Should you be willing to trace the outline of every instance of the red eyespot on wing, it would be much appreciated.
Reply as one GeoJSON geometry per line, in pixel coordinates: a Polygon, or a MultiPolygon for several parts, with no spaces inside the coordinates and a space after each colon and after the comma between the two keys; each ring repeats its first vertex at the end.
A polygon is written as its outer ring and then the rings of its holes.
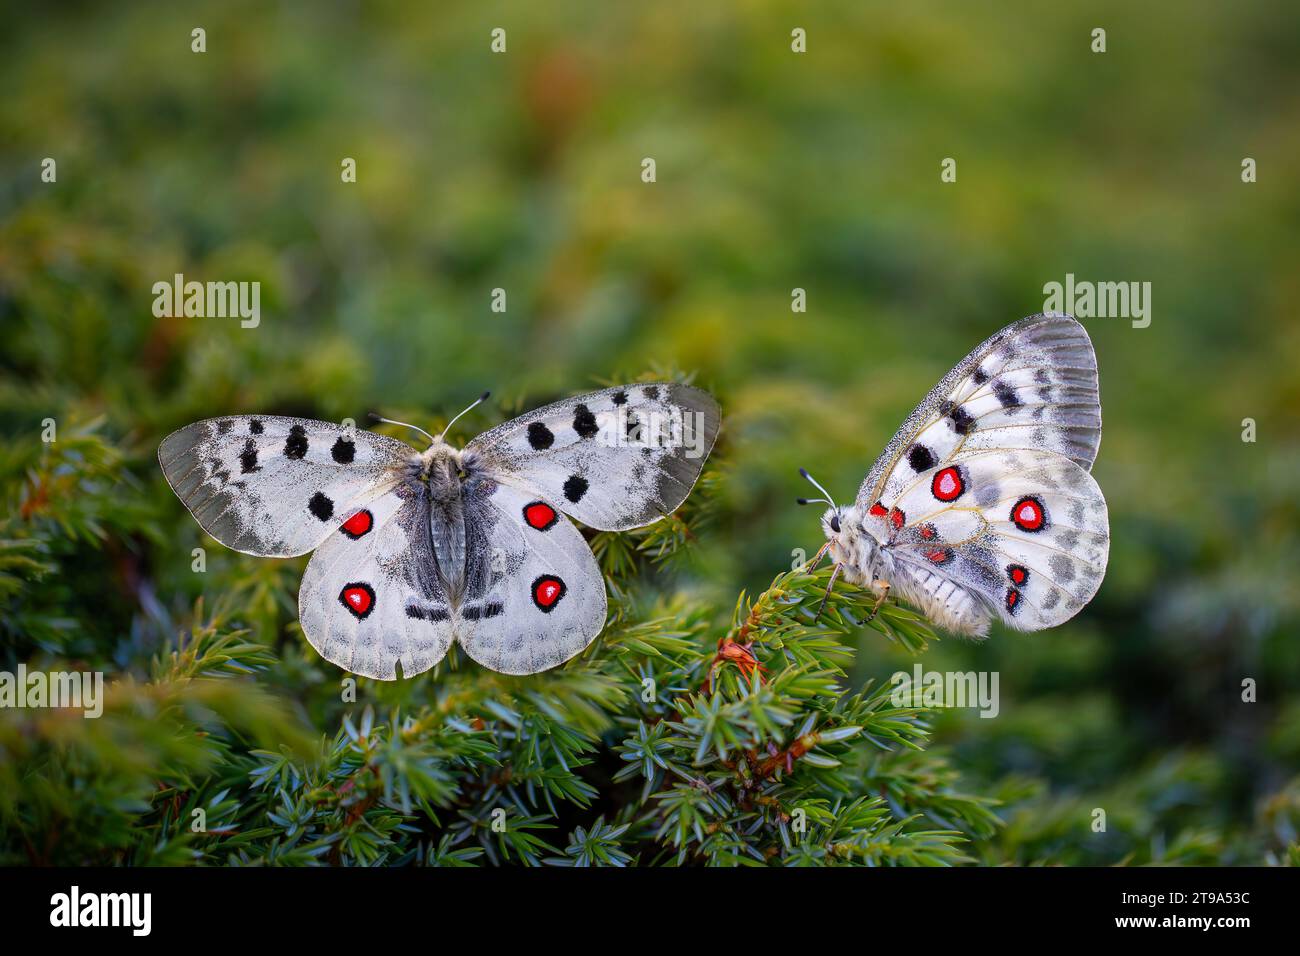
{"type": "Polygon", "coordinates": [[[895,507],[890,509],[889,513],[889,519],[892,525],[896,529],[900,529],[905,525],[906,517],[904,512],[895,507]]]}
{"type": "Polygon", "coordinates": [[[950,466],[940,470],[933,476],[931,489],[933,495],[938,501],[949,502],[955,500],[963,494],[965,490],[964,481],[958,468],[950,466]]]}
{"type": "Polygon", "coordinates": [[[1019,603],[1020,595],[1020,591],[1015,588],[1008,588],[1006,594],[1005,601],[1008,612],[1014,613],[1019,603]]]}
{"type": "Polygon", "coordinates": [[[928,560],[937,565],[943,565],[948,563],[953,559],[954,555],[953,551],[948,548],[940,548],[925,553],[925,556],[928,560]]]}
{"type": "Polygon", "coordinates": [[[373,528],[373,516],[369,510],[363,509],[354,514],[342,524],[341,529],[346,535],[353,539],[357,539],[368,533],[373,528]]]}
{"type": "Polygon", "coordinates": [[[372,612],[375,602],[375,593],[372,587],[364,582],[352,582],[344,586],[339,594],[340,603],[359,620],[365,619],[372,612]]]}
{"type": "Polygon", "coordinates": [[[549,530],[558,520],[558,514],[552,507],[542,501],[535,501],[523,507],[523,516],[526,523],[531,527],[540,531],[549,530]]]}
{"type": "Polygon", "coordinates": [[[928,541],[937,538],[937,529],[932,523],[923,524],[919,529],[919,533],[921,538],[928,541]]]}
{"type": "Polygon", "coordinates": [[[1027,582],[1029,575],[1028,569],[1023,566],[1016,564],[1012,564],[1007,567],[1008,576],[1012,583],[1022,587],[1027,582]]]}
{"type": "Polygon", "coordinates": [[[549,613],[566,593],[567,587],[561,579],[552,575],[541,575],[531,585],[532,598],[536,606],[545,613],[549,613]]]}
{"type": "Polygon", "coordinates": [[[888,512],[881,502],[878,501],[870,507],[869,512],[872,516],[880,517],[884,517],[888,512]]]}
{"type": "Polygon", "coordinates": [[[1042,501],[1034,496],[1024,496],[1018,500],[1012,508],[1010,517],[1013,523],[1020,529],[1027,532],[1039,532],[1046,526],[1046,514],[1042,501]]]}

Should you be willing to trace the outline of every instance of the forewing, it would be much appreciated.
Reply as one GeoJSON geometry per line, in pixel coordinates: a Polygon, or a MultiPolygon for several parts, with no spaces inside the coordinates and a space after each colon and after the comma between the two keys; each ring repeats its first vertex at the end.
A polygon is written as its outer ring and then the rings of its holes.
{"type": "Polygon", "coordinates": [[[1068,315],[1049,313],[1027,317],[1004,328],[973,350],[926,396],[891,440],[859,489],[857,503],[864,508],[881,501],[890,502],[918,474],[957,455],[992,449],[1019,449],[1045,451],[1064,456],[1089,471],[1097,454],[1101,425],[1096,359],[1089,337],[1081,324],[1068,315]]]}
{"type": "Polygon", "coordinates": [[[467,466],[477,465],[492,476],[543,497],[584,524],[602,530],[624,530],[646,525],[674,511],[691,491],[720,428],[720,409],[710,394],[690,386],[662,383],[621,386],[557,402],[487,431],[467,444],[467,466]]]}
{"type": "Polygon", "coordinates": [[[271,416],[233,416],[202,421],[173,432],[160,444],[158,458],[168,483],[203,528],[219,542],[238,551],[261,556],[290,557],[311,551],[338,525],[338,517],[391,490],[405,475],[414,451],[405,443],[370,432],[312,420],[271,416]]]}
{"type": "Polygon", "coordinates": [[[1108,558],[1109,533],[1106,501],[1091,474],[1069,459],[1041,451],[1012,449],[966,453],[948,463],[914,476],[886,511],[887,544],[895,559],[930,571],[978,594],[1010,626],[1024,631],[1053,627],[1071,618],[1095,595],[1103,578],[1108,558]]]}
{"type": "Polygon", "coordinates": [[[318,547],[308,564],[299,592],[299,619],[307,639],[323,657],[348,671],[375,679],[394,680],[400,661],[402,676],[409,677],[433,667],[446,653],[454,636],[451,609],[437,574],[430,538],[428,488],[422,481],[410,480],[332,523],[329,537],[318,547]]]}
{"type": "Polygon", "coordinates": [[[555,666],[581,652],[604,627],[607,606],[604,580],[592,553],[580,532],[545,498],[490,479],[476,479],[466,483],[465,504],[467,567],[465,594],[455,618],[456,636],[469,657],[490,669],[509,674],[532,674],[555,666]]]}

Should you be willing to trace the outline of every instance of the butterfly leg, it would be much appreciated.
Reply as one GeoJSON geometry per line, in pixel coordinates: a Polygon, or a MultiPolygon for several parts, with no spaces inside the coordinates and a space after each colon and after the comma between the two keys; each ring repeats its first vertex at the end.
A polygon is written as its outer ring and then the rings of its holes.
{"type": "Polygon", "coordinates": [[[826,591],[814,617],[814,623],[819,619],[821,614],[824,609],[832,591],[837,578],[842,570],[842,565],[836,563],[833,568],[826,591]]]}
{"type": "Polygon", "coordinates": [[[870,622],[877,614],[879,610],[887,598],[890,590],[890,583],[881,579],[877,579],[872,581],[872,588],[877,594],[877,598],[867,619],[866,622],[870,622]]]}
{"type": "Polygon", "coordinates": [[[805,567],[805,573],[810,573],[814,571],[829,548],[831,541],[825,542],[817,553],[805,567]]]}

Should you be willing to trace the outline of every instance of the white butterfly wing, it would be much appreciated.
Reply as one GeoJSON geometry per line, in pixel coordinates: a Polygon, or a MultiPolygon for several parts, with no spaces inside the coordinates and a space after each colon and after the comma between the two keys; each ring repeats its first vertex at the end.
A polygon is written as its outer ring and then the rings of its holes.
{"type": "Polygon", "coordinates": [[[604,580],[593,554],[582,535],[551,502],[533,492],[488,478],[475,478],[465,485],[466,569],[465,597],[455,615],[456,637],[467,654],[480,664],[498,672],[516,675],[533,674],[560,664],[582,651],[604,627],[607,606],[604,580]]]}
{"type": "Polygon", "coordinates": [[[489,474],[532,490],[587,526],[602,530],[625,530],[646,525],[674,511],[691,491],[720,428],[720,409],[710,394],[675,382],[620,386],[554,403],[478,435],[466,447],[467,456],[489,474]]]}
{"type": "Polygon", "coordinates": [[[277,416],[231,416],[198,422],[172,433],[159,445],[158,459],[168,483],[206,532],[233,550],[260,556],[291,557],[313,550],[338,524],[337,518],[391,490],[406,475],[414,451],[402,442],[364,430],[348,429],[331,423],[277,416]]]}
{"type": "Polygon", "coordinates": [[[299,592],[299,619],[306,637],[324,658],[351,672],[380,680],[395,680],[399,661],[403,677],[409,677],[434,667],[445,655],[453,638],[453,617],[432,553],[429,526],[429,490],[423,482],[409,481],[331,523],[330,534],[310,559],[299,592]]]}
{"type": "Polygon", "coordinates": [[[959,454],[991,449],[1035,449],[1061,455],[1090,471],[1102,433],[1095,352],[1083,326],[1067,314],[1048,313],[1031,316],[1011,324],[981,343],[935,386],[903,424],[873,466],[858,492],[857,503],[864,508],[896,499],[902,487],[916,475],[959,454]]]}
{"type": "MultiPolygon", "coordinates": [[[[1094,477],[1074,462],[1058,455],[1032,449],[971,451],[913,477],[887,511],[888,546],[895,560],[912,568],[914,580],[933,592],[927,581],[950,581],[978,595],[1008,626],[1024,631],[1057,626],[1075,615],[1097,593],[1107,566],[1109,539],[1107,505],[1094,477]]],[[[921,600],[927,595],[903,595],[921,600]]]]}

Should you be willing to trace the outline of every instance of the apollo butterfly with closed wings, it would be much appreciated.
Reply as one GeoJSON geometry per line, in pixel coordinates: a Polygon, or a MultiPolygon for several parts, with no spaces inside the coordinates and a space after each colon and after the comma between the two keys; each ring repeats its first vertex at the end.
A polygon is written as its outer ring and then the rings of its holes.
{"type": "Polygon", "coordinates": [[[720,428],[719,408],[708,392],[675,383],[627,385],[561,401],[495,427],[458,450],[434,435],[423,452],[384,435],[319,421],[267,416],[234,416],[198,422],[169,435],[159,447],[160,464],[170,486],[206,531],[229,548],[257,556],[290,557],[313,551],[299,591],[299,615],[304,634],[322,656],[350,672],[383,680],[415,675],[439,663],[455,639],[472,659],[496,671],[528,675],[558,665],[582,651],[604,627],[607,605],[603,576],[583,536],[564,514],[596,529],[618,531],[644,526],[674,511],[690,493],[720,428]]]}
{"type": "Polygon", "coordinates": [[[936,624],[956,634],[983,638],[995,616],[1014,629],[1029,631],[1056,626],[1073,617],[1096,594],[1106,570],[1109,542],[1107,504],[1091,473],[1102,429],[1095,350],[1084,328],[1070,315],[1045,313],[1014,322],[978,346],[933,389],[907,419],[870,470],[852,507],[838,508],[818,483],[829,506],[821,522],[828,540],[812,564],[828,551],[835,564],[830,585],[841,571],[853,583],[874,588],[882,600],[892,589],[936,624]]]}

